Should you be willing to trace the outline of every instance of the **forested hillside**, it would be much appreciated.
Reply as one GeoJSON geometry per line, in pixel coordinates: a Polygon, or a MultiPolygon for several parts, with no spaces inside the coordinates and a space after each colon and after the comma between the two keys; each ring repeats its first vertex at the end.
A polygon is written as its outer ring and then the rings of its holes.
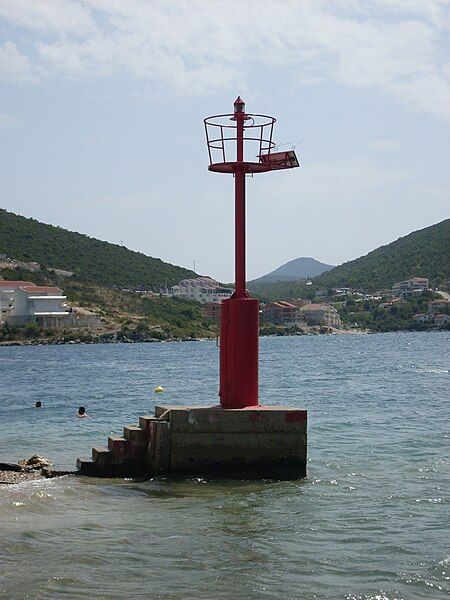
{"type": "Polygon", "coordinates": [[[450,278],[450,218],[435,225],[416,231],[389,244],[381,247],[364,256],[336,267],[314,278],[312,286],[306,286],[304,282],[251,282],[249,288],[256,294],[262,298],[271,300],[297,298],[313,298],[316,289],[321,288],[326,290],[340,286],[371,291],[391,288],[394,283],[414,276],[427,277],[432,287],[445,286],[450,278]]]}
{"type": "Polygon", "coordinates": [[[118,245],[113,244],[30,219],[0,209],[0,251],[9,257],[24,261],[35,261],[43,266],[73,271],[80,280],[112,287],[150,289],[165,285],[170,286],[184,278],[195,276],[192,271],[164,262],[158,258],[153,258],[118,245]]]}
{"type": "Polygon", "coordinates": [[[94,282],[100,285],[135,288],[140,287],[148,288],[174,284],[186,277],[193,277],[193,272],[131,250],[116,244],[112,244],[58,227],[23,217],[0,209],[0,252],[18,260],[39,262],[42,266],[73,271],[81,280],[94,282]]]}
{"type": "Polygon", "coordinates": [[[391,287],[394,283],[414,276],[425,277],[429,279],[432,286],[443,284],[450,278],[450,218],[439,223],[414,232],[355,260],[343,264],[314,278],[314,283],[318,286],[326,288],[334,286],[349,286],[355,288],[363,288],[370,291],[391,287]]]}

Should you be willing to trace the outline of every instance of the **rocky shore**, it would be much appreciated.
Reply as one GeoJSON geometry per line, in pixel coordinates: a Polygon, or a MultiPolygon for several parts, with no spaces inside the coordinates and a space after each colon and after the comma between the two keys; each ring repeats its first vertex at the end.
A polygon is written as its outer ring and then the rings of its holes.
{"type": "MultiPolygon", "coordinates": [[[[28,339],[17,339],[0,341],[0,346],[23,346],[46,345],[103,344],[132,343],[155,343],[170,342],[203,341],[215,339],[211,337],[177,337],[167,336],[163,338],[156,338],[145,333],[137,332],[132,332],[126,336],[120,332],[109,332],[98,334],[86,334],[79,336],[75,334],[67,336],[63,335],[60,337],[39,337],[28,339]]],[[[338,329],[326,326],[314,326],[306,329],[295,330],[284,328],[280,328],[276,331],[265,331],[263,328],[260,333],[261,336],[280,336],[321,335],[325,334],[330,335],[352,335],[369,333],[369,331],[360,329],[338,329]]]]}
{"type": "Polygon", "coordinates": [[[0,485],[3,484],[11,485],[44,478],[41,472],[21,472],[0,470],[0,485]]]}
{"type": "Polygon", "coordinates": [[[22,460],[17,463],[0,463],[0,484],[11,485],[46,478],[56,477],[69,474],[77,474],[77,471],[62,470],[54,468],[52,463],[43,457],[38,455],[33,455],[31,458],[22,460]]]}

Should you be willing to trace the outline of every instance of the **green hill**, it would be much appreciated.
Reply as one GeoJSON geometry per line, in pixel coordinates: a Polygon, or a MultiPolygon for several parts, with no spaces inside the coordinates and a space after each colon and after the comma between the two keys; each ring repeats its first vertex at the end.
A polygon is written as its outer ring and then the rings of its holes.
{"type": "Polygon", "coordinates": [[[427,277],[430,281],[430,285],[435,286],[445,283],[450,277],[450,218],[439,223],[411,233],[385,246],[380,247],[364,256],[336,267],[333,269],[314,278],[314,285],[325,288],[339,286],[349,286],[355,288],[363,288],[370,291],[391,287],[394,283],[414,276],[427,277]]]}
{"type": "Polygon", "coordinates": [[[0,209],[0,254],[5,253],[8,257],[24,261],[36,261],[44,267],[50,267],[74,272],[80,280],[110,287],[147,289],[173,285],[184,278],[195,276],[192,271],[166,263],[157,258],[153,258],[118,245],[92,238],[85,235],[49,225],[0,209]]]}
{"type": "Polygon", "coordinates": [[[262,298],[272,300],[296,298],[313,298],[315,290],[319,288],[351,287],[356,289],[360,288],[371,291],[389,288],[396,282],[404,280],[414,276],[427,277],[432,287],[444,285],[450,278],[450,218],[435,225],[416,231],[389,244],[373,251],[364,256],[336,267],[313,278],[313,286],[306,286],[304,282],[249,282],[249,289],[262,298]]]}

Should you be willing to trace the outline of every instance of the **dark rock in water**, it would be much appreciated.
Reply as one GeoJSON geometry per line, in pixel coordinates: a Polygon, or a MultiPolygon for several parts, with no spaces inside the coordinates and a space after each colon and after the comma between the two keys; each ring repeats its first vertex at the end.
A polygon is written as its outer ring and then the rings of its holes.
{"type": "Polygon", "coordinates": [[[20,472],[22,471],[22,467],[18,464],[14,463],[4,463],[0,462],[0,471],[15,472],[20,472]]]}

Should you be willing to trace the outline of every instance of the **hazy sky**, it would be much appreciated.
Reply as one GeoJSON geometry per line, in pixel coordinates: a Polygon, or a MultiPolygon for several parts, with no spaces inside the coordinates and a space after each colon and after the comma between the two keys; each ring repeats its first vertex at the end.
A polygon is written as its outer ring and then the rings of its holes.
{"type": "Polygon", "coordinates": [[[229,112],[238,93],[247,101],[247,111],[277,116],[275,141],[289,145],[303,139],[296,150],[303,167],[291,171],[262,174],[247,180],[248,216],[248,276],[255,278],[298,256],[309,256],[336,265],[449,216],[450,31],[449,0],[254,0],[0,0],[0,206],[14,212],[129,247],[191,269],[195,258],[198,272],[229,282],[233,276],[233,177],[209,172],[202,118],[211,114],[229,112]]]}

